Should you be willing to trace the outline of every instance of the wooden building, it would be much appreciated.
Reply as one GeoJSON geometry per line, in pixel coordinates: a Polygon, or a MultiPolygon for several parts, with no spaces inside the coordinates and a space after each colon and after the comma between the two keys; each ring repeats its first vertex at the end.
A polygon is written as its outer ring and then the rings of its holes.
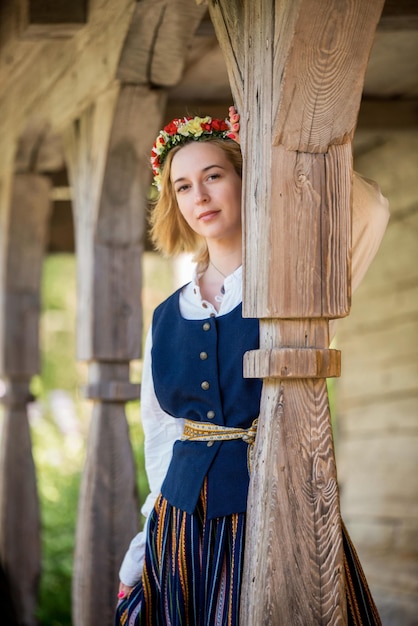
{"type": "Polygon", "coordinates": [[[110,625],[116,595],[118,565],[138,522],[134,469],[124,406],[140,389],[129,381],[129,362],[141,356],[142,316],[140,308],[147,194],[150,182],[149,149],[160,127],[175,115],[191,112],[224,116],[233,100],[241,113],[245,177],[245,314],[261,319],[261,349],[247,359],[246,373],[265,378],[260,435],[250,505],[252,554],[247,557],[242,624],[345,624],[338,495],[325,378],[340,375],[339,351],[328,349],[328,319],[346,317],[350,309],[350,241],[351,153],[354,145],[355,168],[378,181],[391,204],[391,221],[380,252],[354,300],[353,314],[339,323],[338,342],[343,365],[337,388],[337,453],[342,512],[362,558],[386,626],[414,625],[418,611],[418,510],[417,506],[418,432],[417,206],[418,184],[418,5],[411,0],[258,0],[118,0],[4,1],[0,2],[0,372],[6,387],[0,466],[0,558],[11,585],[21,624],[33,625],[40,568],[40,529],[36,481],[26,409],[31,377],[39,371],[40,277],[47,250],[75,246],[78,267],[77,356],[88,363],[87,397],[92,400],[92,420],[80,503],[74,578],[73,619],[75,626],[110,625]],[[307,455],[292,455],[289,441],[301,410],[300,439],[291,445],[312,449],[307,455]],[[297,493],[311,471],[309,498],[293,502],[288,485],[297,493]],[[290,227],[297,207],[304,208],[298,233],[290,227]],[[318,545],[331,559],[318,561],[318,545]],[[315,518],[315,506],[321,507],[324,523],[315,518]],[[309,200],[312,189],[320,199],[317,205],[309,200]],[[71,198],[66,211],[61,198],[71,198]]]}

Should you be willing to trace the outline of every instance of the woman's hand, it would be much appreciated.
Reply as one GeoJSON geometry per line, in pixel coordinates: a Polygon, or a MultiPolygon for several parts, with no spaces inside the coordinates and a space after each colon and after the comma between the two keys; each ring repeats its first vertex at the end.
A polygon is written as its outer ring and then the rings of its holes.
{"type": "Polygon", "coordinates": [[[120,600],[124,598],[129,595],[133,588],[123,584],[121,581],[119,585],[118,599],[120,600]]]}
{"type": "Polygon", "coordinates": [[[231,139],[235,141],[239,144],[240,142],[239,134],[240,126],[239,120],[240,116],[233,105],[229,107],[229,119],[231,131],[227,136],[231,139]]]}

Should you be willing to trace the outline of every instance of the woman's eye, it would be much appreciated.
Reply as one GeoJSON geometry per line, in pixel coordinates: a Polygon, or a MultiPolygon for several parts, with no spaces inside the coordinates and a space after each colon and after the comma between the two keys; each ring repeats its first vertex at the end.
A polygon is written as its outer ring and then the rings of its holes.
{"type": "Polygon", "coordinates": [[[189,185],[185,184],[180,186],[176,189],[176,193],[181,193],[181,192],[186,190],[187,188],[188,190],[189,185]]]}
{"type": "Polygon", "coordinates": [[[220,174],[218,173],[213,173],[208,176],[208,180],[213,180],[219,178],[220,178],[220,174]]]}

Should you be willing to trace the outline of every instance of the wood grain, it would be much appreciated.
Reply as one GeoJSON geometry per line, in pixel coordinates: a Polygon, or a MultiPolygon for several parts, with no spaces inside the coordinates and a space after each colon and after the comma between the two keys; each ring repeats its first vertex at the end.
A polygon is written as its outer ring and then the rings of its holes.
{"type": "Polygon", "coordinates": [[[309,348],[288,348],[284,347],[267,350],[261,349],[247,352],[244,356],[244,377],[269,378],[274,377],[282,379],[307,378],[326,378],[340,375],[340,352],[336,350],[309,348]]]}
{"type": "MultiPolygon", "coordinates": [[[[245,292],[244,314],[250,317],[263,317],[298,318],[321,317],[333,318],[348,315],[350,303],[350,245],[351,241],[350,220],[352,191],[351,170],[351,146],[332,146],[326,155],[320,155],[286,151],[282,146],[271,148],[271,166],[274,173],[270,191],[271,211],[262,199],[263,189],[257,184],[251,201],[254,211],[247,211],[245,238],[246,257],[249,261],[245,292]],[[260,269],[269,281],[268,290],[259,278],[260,269]]],[[[252,162],[247,171],[260,169],[260,164],[252,162]]]]}
{"type": "Polygon", "coordinates": [[[199,7],[189,0],[144,0],[137,4],[124,44],[116,77],[125,82],[147,85],[157,85],[161,87],[170,87],[175,85],[179,82],[184,70],[188,46],[205,12],[205,7],[199,7]]]}
{"type": "Polygon", "coordinates": [[[249,497],[247,544],[252,548],[246,551],[242,603],[243,624],[344,624],[346,619],[338,495],[329,412],[326,397],[325,381],[279,381],[270,379],[264,382],[253,477],[249,497]],[[254,602],[255,593],[258,599],[254,602]]]}
{"type": "Polygon", "coordinates": [[[140,305],[142,280],[141,263],[144,240],[146,196],[151,177],[148,150],[160,126],[165,93],[134,86],[115,86],[100,98],[94,108],[88,109],[80,120],[69,127],[65,139],[73,189],[75,211],[79,301],[77,350],[79,358],[87,360],[91,358],[129,360],[141,356],[142,322],[140,305]]]}
{"type": "Polygon", "coordinates": [[[0,82],[2,86],[0,101],[2,112],[0,119],[0,171],[3,171],[4,146],[11,138],[14,142],[32,117],[47,121],[55,129],[61,130],[82,113],[114,80],[122,47],[136,3],[132,0],[98,0],[90,5],[88,25],[77,32],[75,36],[65,40],[20,41],[15,27],[5,31],[1,30],[0,35],[4,34],[4,44],[0,58],[0,82]]]}
{"type": "MultiPolygon", "coordinates": [[[[298,45],[290,47],[286,52],[286,62],[283,74],[275,73],[274,80],[280,81],[272,87],[280,96],[275,122],[273,141],[274,145],[282,144],[286,149],[308,152],[327,152],[329,145],[351,142],[361,98],[363,83],[372,41],[384,3],[363,2],[359,0],[337,3],[333,0],[300,0],[296,27],[298,45]]],[[[279,42],[280,36],[278,29],[275,34],[279,42]]]]}
{"type": "Polygon", "coordinates": [[[142,257],[145,220],[146,196],[151,176],[148,150],[160,126],[165,96],[163,92],[134,85],[122,85],[116,82],[66,130],[65,143],[74,200],[78,273],[78,357],[89,361],[89,378],[86,393],[94,402],[78,515],[73,592],[73,619],[75,626],[111,624],[117,598],[118,571],[128,544],[138,530],[138,504],[136,494],[136,476],[124,407],[125,402],[139,397],[139,386],[129,382],[129,361],[141,355],[142,325],[141,291],[142,285],[142,257]]]}
{"type": "Polygon", "coordinates": [[[238,111],[242,112],[244,103],[242,97],[243,93],[244,67],[244,48],[246,44],[244,32],[244,13],[242,0],[232,0],[229,2],[214,2],[209,4],[209,8],[210,16],[214,26],[219,44],[221,48],[226,61],[229,79],[235,102],[238,111]]]}
{"type": "MultiPolygon", "coordinates": [[[[346,620],[337,479],[325,378],[289,380],[271,377],[264,380],[254,465],[249,496],[247,543],[257,548],[246,552],[241,615],[244,624],[344,624],[346,620]],[[255,594],[259,594],[260,602],[254,602],[255,594]],[[258,572],[256,579],[250,572],[258,572]]],[[[326,343],[329,337],[326,320],[261,320],[260,325],[260,351],[272,352],[277,345],[312,346],[326,343]]],[[[258,372],[255,366],[253,376],[258,372]]]]}
{"type": "Polygon", "coordinates": [[[255,463],[249,493],[245,562],[241,601],[240,622],[245,626],[302,624],[323,625],[347,624],[338,490],[325,376],[331,372],[338,375],[339,368],[327,352],[329,337],[328,318],[347,316],[350,304],[351,210],[351,140],[357,117],[367,61],[383,2],[337,1],[318,2],[266,0],[243,4],[244,20],[232,34],[229,27],[227,2],[216,2],[219,21],[213,20],[218,37],[223,39],[230,76],[237,65],[244,71],[242,84],[230,81],[235,102],[241,103],[241,141],[244,157],[243,197],[244,201],[244,316],[260,318],[260,353],[247,355],[247,374],[264,377],[255,463]],[[234,41],[245,40],[240,63],[234,61],[234,41]],[[322,369],[324,354],[331,359],[322,369]]]}

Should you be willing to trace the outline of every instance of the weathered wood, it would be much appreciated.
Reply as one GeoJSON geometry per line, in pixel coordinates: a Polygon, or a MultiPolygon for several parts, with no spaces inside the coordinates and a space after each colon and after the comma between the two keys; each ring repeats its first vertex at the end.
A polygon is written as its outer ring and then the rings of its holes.
{"type": "Polygon", "coordinates": [[[210,4],[210,15],[215,27],[215,31],[226,62],[230,82],[236,105],[241,113],[244,109],[244,104],[243,99],[244,91],[244,70],[245,48],[247,44],[251,45],[248,34],[245,29],[244,18],[244,4],[242,0],[232,0],[229,2],[219,2],[210,4]]]}
{"type": "MultiPolygon", "coordinates": [[[[87,453],[80,493],[73,580],[72,620],[76,626],[112,624],[117,597],[119,567],[130,540],[138,531],[138,504],[136,488],[136,476],[124,407],[125,398],[102,402],[98,398],[94,404],[89,434],[87,453]]],[[[106,376],[113,380],[117,379],[120,365],[116,363],[108,363],[100,370],[100,381],[104,381],[106,376]]]]}
{"type": "MultiPolygon", "coordinates": [[[[244,312],[251,317],[298,317],[302,318],[319,317],[337,318],[348,314],[350,302],[350,267],[349,263],[351,180],[351,145],[330,147],[326,156],[289,151],[282,146],[273,147],[270,157],[274,177],[269,192],[272,210],[256,191],[260,181],[253,178],[248,182],[252,195],[257,193],[256,213],[249,216],[246,238],[248,264],[244,295],[244,312]],[[260,245],[259,240],[253,236],[253,228],[264,231],[260,239],[269,242],[268,246],[260,245]],[[261,270],[269,284],[267,290],[264,281],[259,280],[261,270]]],[[[260,156],[255,152],[248,157],[248,171],[258,171],[260,156]]]]}
{"type": "Polygon", "coordinates": [[[11,35],[5,34],[6,40],[1,50],[0,77],[0,105],[2,112],[0,119],[0,171],[3,171],[4,143],[9,140],[13,128],[13,141],[20,135],[30,118],[35,115],[39,119],[48,121],[54,129],[62,130],[105,90],[114,79],[123,43],[136,2],[132,0],[98,0],[90,6],[88,25],[70,39],[62,41],[16,41],[17,34],[11,35]],[[18,67],[19,80],[15,80],[18,67]]]}
{"type": "Polygon", "coordinates": [[[138,529],[138,504],[136,496],[136,477],[124,408],[125,402],[139,396],[139,387],[129,383],[129,361],[141,355],[142,331],[141,286],[142,259],[147,193],[151,178],[148,150],[160,126],[165,97],[163,92],[133,85],[120,86],[117,82],[66,131],[65,140],[75,211],[79,298],[78,305],[78,357],[89,362],[88,397],[95,399],[81,493],[77,531],[73,594],[73,621],[76,626],[111,624],[117,596],[118,570],[129,542],[138,529]]]}
{"type": "MultiPolygon", "coordinates": [[[[260,356],[247,355],[247,373],[264,377],[255,464],[251,480],[241,610],[242,625],[346,624],[343,558],[338,491],[325,377],[314,379],[322,368],[305,356],[324,355],[329,343],[328,319],[347,315],[350,303],[350,254],[351,140],[356,122],[367,61],[383,2],[318,2],[282,2],[268,0],[258,3],[244,3],[244,25],[233,38],[246,38],[242,93],[236,94],[237,84],[232,84],[235,102],[242,102],[241,119],[244,160],[244,315],[260,318],[260,356]],[[295,372],[281,371],[291,357],[295,372]]],[[[210,9],[216,32],[221,36],[227,26],[223,17],[223,4],[240,8],[241,3],[219,3],[210,9]]],[[[233,64],[232,44],[227,44],[226,63],[233,64]]]]}
{"type": "Polygon", "coordinates": [[[336,350],[322,349],[302,347],[303,348],[273,348],[269,350],[258,350],[247,352],[244,358],[244,373],[245,377],[279,378],[283,379],[306,378],[326,378],[340,375],[340,352],[336,350]]]}
{"type": "Polygon", "coordinates": [[[30,435],[26,406],[31,398],[29,387],[31,376],[39,371],[40,366],[38,328],[40,309],[40,285],[42,264],[46,242],[47,225],[50,211],[50,181],[46,178],[31,174],[23,174],[14,176],[9,205],[3,205],[3,224],[7,230],[2,233],[2,296],[0,310],[0,374],[6,379],[5,411],[0,454],[0,556],[10,583],[14,602],[20,624],[35,625],[35,612],[40,571],[40,518],[37,494],[35,470],[32,456],[30,435]]]}
{"type": "Polygon", "coordinates": [[[30,433],[26,407],[30,397],[29,385],[30,379],[27,375],[16,378],[6,378],[6,394],[3,400],[5,406],[1,437],[0,460],[0,550],[1,562],[9,581],[12,597],[19,623],[28,626],[36,626],[35,612],[37,604],[38,586],[41,570],[41,528],[35,469],[33,459],[30,433]]]}
{"type": "Polygon", "coordinates": [[[184,70],[186,58],[186,53],[192,37],[204,14],[206,8],[197,6],[190,0],[143,0],[137,4],[123,48],[116,77],[122,81],[131,83],[164,87],[170,87],[178,83],[184,70]]]}
{"type": "Polygon", "coordinates": [[[29,174],[21,174],[14,176],[8,217],[5,225],[3,258],[4,266],[3,296],[0,331],[0,371],[7,375],[30,376],[39,372],[39,349],[38,326],[40,310],[40,287],[42,264],[47,235],[47,224],[51,208],[50,197],[50,181],[45,177],[29,174]]]}
{"type": "MultiPolygon", "coordinates": [[[[346,619],[342,546],[338,500],[338,489],[325,377],[308,380],[308,366],[303,380],[276,376],[264,380],[255,455],[249,497],[247,541],[252,545],[245,557],[245,569],[241,607],[243,624],[344,624],[346,619]],[[251,572],[258,572],[256,579],[251,572]]],[[[260,320],[260,341],[261,353],[278,351],[277,345],[295,345],[301,349],[328,344],[328,326],[325,320],[303,320],[285,321],[260,320]]],[[[246,375],[258,376],[260,372],[257,367],[246,375]]]]}
{"type": "MultiPolygon", "coordinates": [[[[298,47],[289,47],[284,39],[280,40],[280,32],[276,31],[275,51],[283,60],[287,70],[283,73],[275,73],[274,78],[279,81],[279,85],[273,85],[272,89],[278,99],[273,102],[275,122],[273,145],[281,144],[288,149],[311,152],[326,152],[330,144],[346,143],[352,140],[355,125],[352,112],[359,109],[364,80],[371,44],[383,4],[377,13],[374,3],[348,2],[336,3],[332,0],[308,2],[298,3],[297,28],[298,47]],[[355,46],[353,50],[353,31],[351,26],[356,23],[355,46]],[[295,102],[301,102],[304,106],[294,106],[295,102]],[[362,20],[357,18],[361,10],[362,20]]],[[[277,24],[282,24],[280,13],[276,16],[277,24]]]]}
{"type": "Polygon", "coordinates": [[[343,586],[344,580],[336,472],[325,384],[325,380],[311,381],[307,380],[283,382],[271,379],[264,383],[261,413],[264,417],[259,420],[259,441],[266,442],[265,448],[256,454],[255,477],[250,490],[248,518],[261,532],[246,555],[246,567],[262,574],[263,593],[256,599],[243,597],[242,607],[247,618],[246,624],[286,624],[292,615],[293,623],[308,624],[340,624],[345,622],[343,586]],[[263,465],[268,465],[269,479],[263,480],[264,472],[260,471],[263,465]],[[277,568],[288,574],[283,576],[277,576],[277,568]],[[286,498],[276,497],[284,493],[288,494],[286,498]]]}
{"type": "Polygon", "coordinates": [[[51,131],[50,125],[44,120],[31,118],[21,134],[18,138],[14,163],[14,172],[19,173],[31,172],[34,173],[53,172],[59,170],[63,170],[65,166],[62,139],[60,135],[51,131]]]}
{"type": "Polygon", "coordinates": [[[142,334],[139,304],[141,300],[141,266],[145,221],[145,200],[151,174],[146,146],[151,145],[159,123],[164,94],[158,91],[149,91],[145,88],[130,86],[120,88],[116,85],[99,99],[95,107],[85,112],[83,117],[69,128],[66,137],[68,160],[74,195],[77,249],[78,253],[79,324],[77,341],[79,358],[87,360],[94,358],[128,360],[140,357],[142,334]]]}

